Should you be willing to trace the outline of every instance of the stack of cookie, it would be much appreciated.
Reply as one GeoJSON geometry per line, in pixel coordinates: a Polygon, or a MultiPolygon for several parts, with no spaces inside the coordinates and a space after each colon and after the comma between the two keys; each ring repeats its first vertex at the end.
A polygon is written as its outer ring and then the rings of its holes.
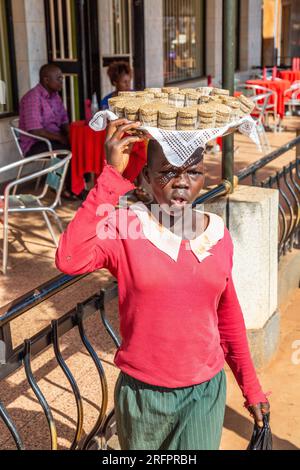
{"type": "Polygon", "coordinates": [[[163,87],[161,91],[164,93],[170,94],[171,93],[178,93],[180,91],[179,87],[163,87]]]}
{"type": "Polygon", "coordinates": [[[174,107],[168,106],[164,106],[159,109],[158,114],[158,127],[165,130],[175,130],[177,126],[177,109],[174,107]]]}
{"type": "Polygon", "coordinates": [[[127,119],[134,122],[140,120],[144,126],[157,127],[167,130],[187,130],[204,129],[218,127],[223,127],[251,113],[255,106],[252,101],[242,95],[237,98],[229,95],[229,91],[219,88],[205,87],[180,89],[177,87],[166,87],[162,88],[148,88],[143,91],[133,92],[120,92],[118,97],[109,98],[109,107],[118,117],[127,119]]]}
{"type": "Polygon", "coordinates": [[[120,118],[124,118],[125,116],[125,108],[126,102],[125,100],[121,100],[117,102],[115,102],[114,107],[114,111],[116,115],[120,118]]]}
{"type": "Polygon", "coordinates": [[[229,90],[217,88],[213,88],[211,92],[211,95],[214,96],[229,96],[229,90]]]}
{"type": "Polygon", "coordinates": [[[241,111],[240,115],[242,116],[244,115],[251,114],[251,113],[255,107],[255,104],[250,100],[243,95],[238,96],[238,100],[240,101],[240,111],[241,111]]]}
{"type": "Polygon", "coordinates": [[[198,106],[198,116],[199,128],[202,129],[210,128],[215,127],[216,115],[216,111],[215,107],[210,105],[211,104],[202,104],[198,106]]]}
{"type": "Polygon", "coordinates": [[[216,107],[216,127],[223,127],[227,125],[230,121],[230,117],[231,109],[230,107],[223,104],[217,104],[216,107]]]}
{"type": "Polygon", "coordinates": [[[180,130],[193,130],[197,129],[198,119],[198,111],[197,107],[185,107],[178,111],[177,124],[177,129],[180,130]]]}
{"type": "Polygon", "coordinates": [[[230,107],[231,109],[231,117],[234,121],[235,120],[239,119],[240,113],[240,107],[241,103],[240,102],[237,98],[229,96],[224,96],[222,100],[222,103],[225,105],[230,107]]]}
{"type": "Polygon", "coordinates": [[[124,105],[124,114],[126,118],[127,119],[134,122],[139,121],[140,117],[140,108],[142,103],[138,100],[134,100],[136,101],[131,101],[124,105]]]}
{"type": "Polygon", "coordinates": [[[192,91],[188,91],[185,96],[186,98],[186,106],[197,106],[199,102],[200,96],[199,92],[198,92],[194,90],[192,91]]]}
{"type": "Polygon", "coordinates": [[[162,92],[161,88],[155,87],[157,88],[145,88],[145,90],[144,91],[148,93],[153,93],[155,96],[157,93],[161,93],[162,92]]]}
{"type": "Polygon", "coordinates": [[[184,107],[185,105],[185,96],[184,94],[179,92],[180,93],[169,93],[169,99],[168,101],[169,105],[174,106],[178,108],[184,107]]]}
{"type": "Polygon", "coordinates": [[[156,101],[158,101],[162,103],[168,104],[169,100],[169,94],[167,93],[160,92],[156,92],[154,95],[156,101]]]}
{"type": "Polygon", "coordinates": [[[199,87],[197,89],[196,87],[196,91],[201,95],[199,96],[209,96],[211,93],[213,89],[213,87],[199,87]]]}
{"type": "Polygon", "coordinates": [[[153,127],[157,127],[158,123],[158,108],[152,104],[148,103],[149,104],[144,104],[140,106],[139,111],[139,116],[141,123],[145,126],[153,127]]]}
{"type": "Polygon", "coordinates": [[[126,98],[134,98],[136,97],[138,92],[130,91],[120,91],[118,94],[119,97],[126,98]]]}

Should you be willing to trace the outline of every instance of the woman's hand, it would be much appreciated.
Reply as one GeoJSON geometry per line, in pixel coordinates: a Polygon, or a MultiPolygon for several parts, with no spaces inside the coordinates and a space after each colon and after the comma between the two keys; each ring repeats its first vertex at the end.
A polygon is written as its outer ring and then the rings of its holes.
{"type": "Polygon", "coordinates": [[[248,412],[249,410],[251,416],[254,418],[255,422],[259,427],[263,427],[263,415],[264,415],[270,412],[270,406],[269,402],[265,402],[267,403],[260,403],[253,405],[248,406],[248,412]]]}
{"type": "Polygon", "coordinates": [[[107,130],[107,135],[105,145],[107,163],[114,167],[122,175],[128,164],[131,151],[134,143],[143,141],[145,139],[135,136],[123,136],[128,132],[132,131],[140,127],[140,122],[136,122],[134,123],[125,119],[118,119],[109,123],[107,130]]]}

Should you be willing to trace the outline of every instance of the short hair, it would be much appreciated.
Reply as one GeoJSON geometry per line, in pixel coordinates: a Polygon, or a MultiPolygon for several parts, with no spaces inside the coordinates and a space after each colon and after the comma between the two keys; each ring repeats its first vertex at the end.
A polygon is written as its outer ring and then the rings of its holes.
{"type": "Polygon", "coordinates": [[[123,61],[118,61],[120,62],[115,62],[111,63],[108,69],[107,73],[111,82],[111,84],[118,81],[118,80],[123,74],[132,75],[132,72],[130,66],[127,62],[123,61]]]}
{"type": "Polygon", "coordinates": [[[49,64],[45,64],[40,68],[39,75],[40,80],[41,82],[43,78],[46,77],[49,72],[53,70],[58,69],[60,70],[60,68],[57,64],[53,63],[47,63],[49,64]]]}

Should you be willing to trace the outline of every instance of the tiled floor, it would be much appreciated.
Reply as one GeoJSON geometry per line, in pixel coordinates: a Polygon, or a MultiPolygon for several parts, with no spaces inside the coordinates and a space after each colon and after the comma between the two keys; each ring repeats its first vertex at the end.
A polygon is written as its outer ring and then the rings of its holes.
{"type": "MultiPolygon", "coordinates": [[[[0,307],[8,303],[44,282],[59,274],[54,265],[55,248],[41,216],[21,216],[16,216],[11,219],[9,245],[9,268],[7,277],[0,275],[0,307]]],[[[300,435],[293,431],[299,426],[299,410],[297,390],[299,390],[299,370],[290,362],[290,351],[293,340],[300,338],[299,323],[300,297],[297,291],[294,302],[290,303],[283,318],[282,341],[278,356],[268,368],[259,374],[266,388],[273,391],[272,399],[273,409],[273,428],[276,448],[292,449],[300,446],[300,435]],[[287,380],[292,386],[281,387],[287,380]]],[[[34,395],[30,390],[23,371],[20,370],[0,384],[0,398],[8,408],[17,425],[28,448],[49,448],[49,442],[46,421],[34,395]]],[[[51,319],[57,318],[80,302],[111,282],[111,276],[105,270],[91,275],[37,307],[12,323],[13,345],[20,344],[23,340],[49,324],[51,319]]],[[[60,449],[68,447],[74,436],[76,409],[69,385],[57,365],[52,351],[49,349],[33,360],[33,369],[41,387],[52,408],[58,429],[60,449]]],[[[84,399],[85,421],[85,431],[90,430],[96,418],[101,396],[101,391],[94,365],[84,349],[75,329],[62,338],[61,342],[63,354],[79,385],[84,399]]],[[[228,402],[222,445],[223,449],[241,449],[245,447],[251,434],[251,422],[242,406],[242,397],[229,372],[228,375],[228,402]]],[[[113,364],[114,346],[101,324],[98,316],[94,314],[86,322],[88,335],[103,362],[110,390],[109,407],[112,407],[113,389],[118,372],[113,364]]],[[[236,171],[261,157],[254,145],[239,134],[236,138],[236,144],[239,148],[235,159],[236,171]]],[[[207,184],[218,183],[220,172],[220,155],[206,157],[207,184]]],[[[295,137],[296,132],[292,131],[269,135],[273,150],[295,137]]],[[[79,204],[74,203],[64,204],[57,210],[65,225],[72,217],[79,204]]],[[[265,171],[269,173],[286,163],[296,155],[293,149],[288,154],[269,165],[265,171]]],[[[13,447],[12,439],[0,423],[0,449],[13,447]]],[[[109,316],[116,330],[118,327],[118,314],[117,301],[112,301],[109,310],[109,316]]],[[[300,118],[289,120],[288,124],[292,130],[300,124],[300,118]]],[[[2,242],[0,232],[0,247],[2,242]]]]}

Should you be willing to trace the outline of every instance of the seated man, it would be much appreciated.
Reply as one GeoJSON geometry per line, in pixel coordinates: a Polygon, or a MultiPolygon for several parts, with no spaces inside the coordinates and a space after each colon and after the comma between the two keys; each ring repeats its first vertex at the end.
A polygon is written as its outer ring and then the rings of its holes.
{"type": "MultiPolygon", "coordinates": [[[[63,79],[63,75],[61,70],[56,64],[46,64],[40,68],[40,80],[39,84],[25,94],[20,103],[20,120],[19,125],[20,129],[29,132],[34,135],[48,139],[51,142],[53,150],[66,150],[70,149],[69,136],[69,122],[68,115],[59,93],[62,89],[63,79]]],[[[46,143],[26,136],[20,135],[20,144],[23,152],[26,157],[49,151],[46,143]]],[[[66,179],[66,186],[70,191],[70,167],[66,179]]],[[[70,196],[69,191],[65,191],[63,195],[66,197],[70,196]]]]}

